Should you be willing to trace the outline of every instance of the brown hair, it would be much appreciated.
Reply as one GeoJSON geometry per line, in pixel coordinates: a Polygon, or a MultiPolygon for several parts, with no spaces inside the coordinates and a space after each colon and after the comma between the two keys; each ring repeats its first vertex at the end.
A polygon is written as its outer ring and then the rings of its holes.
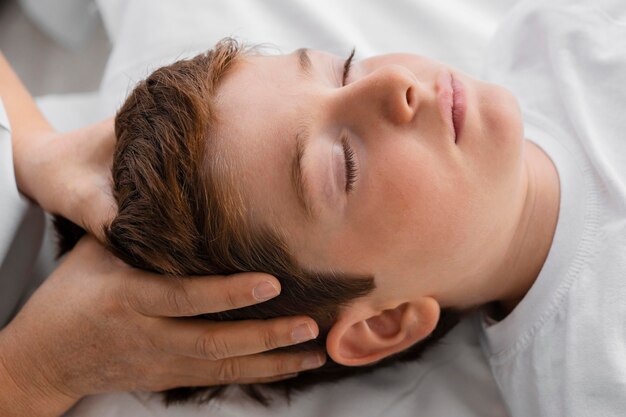
{"type": "MultiPolygon", "coordinates": [[[[245,215],[245,205],[214,143],[219,140],[211,129],[218,122],[212,101],[219,81],[245,49],[233,39],[223,39],[211,51],[158,69],[137,85],[117,114],[115,124],[117,140],[113,168],[113,192],[120,211],[106,231],[108,249],[132,266],[176,276],[191,275],[226,274],[247,271],[260,271],[274,275],[281,283],[282,293],[268,302],[237,310],[201,316],[211,320],[263,319],[291,315],[308,315],[318,322],[320,334],[316,340],[281,350],[296,351],[325,349],[326,336],[342,308],[376,288],[372,277],[307,270],[298,265],[277,233],[261,224],[250,224],[245,215]]],[[[346,367],[329,360],[322,368],[300,374],[293,379],[263,385],[267,389],[275,389],[287,393],[323,382],[336,381],[345,377],[366,372],[398,361],[415,359],[442,337],[458,322],[459,313],[444,309],[437,327],[429,337],[401,353],[367,367],[346,367]]],[[[168,404],[193,398],[204,402],[218,396],[226,386],[203,388],[180,388],[164,392],[168,404]]],[[[262,403],[268,403],[263,388],[258,384],[241,386],[245,392],[262,403]]]]}

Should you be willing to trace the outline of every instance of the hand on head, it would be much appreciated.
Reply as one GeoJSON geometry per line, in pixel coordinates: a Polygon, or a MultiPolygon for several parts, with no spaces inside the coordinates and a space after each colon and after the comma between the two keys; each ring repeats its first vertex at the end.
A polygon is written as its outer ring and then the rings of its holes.
{"type": "MultiPolygon", "coordinates": [[[[91,236],[85,236],[12,321],[0,331],[0,416],[60,415],[82,396],[98,392],[132,390],[158,391],[181,386],[200,386],[273,381],[286,378],[301,370],[322,366],[324,355],[314,352],[294,354],[263,352],[317,338],[319,329],[311,318],[297,317],[227,323],[193,320],[188,316],[220,312],[259,303],[278,295],[281,286],[273,276],[255,273],[175,279],[134,269],[115,258],[91,236]]],[[[18,190],[50,212],[62,216],[91,233],[103,243],[105,237],[103,225],[108,225],[118,210],[111,192],[111,169],[115,139],[112,119],[68,133],[57,133],[44,118],[30,95],[0,52],[0,92],[11,124],[14,167],[18,190]]]]}
{"type": "Polygon", "coordinates": [[[109,119],[68,133],[59,133],[52,131],[30,132],[15,151],[17,180],[20,190],[38,203],[44,210],[64,217],[96,236],[100,242],[104,241],[103,225],[108,224],[115,214],[117,208],[111,192],[111,167],[115,142],[113,119],[109,119]]]}
{"type": "Polygon", "coordinates": [[[203,386],[236,383],[242,384],[273,381],[287,378],[300,371],[322,365],[325,357],[320,353],[263,353],[269,350],[298,343],[317,337],[318,330],[314,320],[304,317],[222,323],[187,318],[198,314],[219,312],[255,304],[278,295],[281,286],[273,276],[258,273],[176,279],[131,268],[111,255],[94,238],[87,236],[69,253],[60,266],[33,296],[17,316],[0,334],[0,377],[7,374],[16,385],[23,388],[21,395],[12,394],[12,401],[5,401],[0,389],[0,408],[26,406],[30,410],[46,410],[52,415],[61,413],[83,396],[99,392],[132,390],[159,391],[180,386],[203,386]]]}

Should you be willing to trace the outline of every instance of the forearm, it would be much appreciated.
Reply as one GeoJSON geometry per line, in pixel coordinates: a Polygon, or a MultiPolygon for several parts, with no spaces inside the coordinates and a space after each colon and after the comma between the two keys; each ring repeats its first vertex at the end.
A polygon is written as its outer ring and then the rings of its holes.
{"type": "Polygon", "coordinates": [[[19,349],[11,347],[4,329],[0,334],[0,415],[10,417],[53,417],[60,416],[72,406],[77,400],[70,397],[57,390],[43,374],[37,365],[26,359],[19,349]]]}
{"type": "Polygon", "coordinates": [[[39,109],[31,96],[1,52],[0,53],[0,94],[11,123],[13,134],[20,136],[25,132],[42,131],[52,131],[52,128],[39,109]]]}
{"type": "Polygon", "coordinates": [[[32,150],[38,146],[39,139],[54,131],[39,109],[31,96],[1,52],[0,53],[0,94],[11,125],[14,163],[17,184],[20,191],[31,198],[36,200],[31,183],[26,175],[27,165],[37,163],[37,153],[32,150]]]}
{"type": "Polygon", "coordinates": [[[0,93],[11,124],[14,168],[17,186],[20,191],[38,204],[46,211],[63,216],[102,239],[102,226],[110,220],[117,209],[110,191],[111,179],[110,175],[115,139],[112,119],[63,134],[55,132],[39,110],[36,104],[0,52],[0,93]]]}

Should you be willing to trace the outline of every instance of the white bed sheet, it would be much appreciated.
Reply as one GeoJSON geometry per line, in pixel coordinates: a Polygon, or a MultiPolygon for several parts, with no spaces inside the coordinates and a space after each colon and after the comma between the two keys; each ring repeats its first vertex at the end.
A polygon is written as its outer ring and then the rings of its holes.
{"type": "MultiPolygon", "coordinates": [[[[284,52],[305,46],[345,55],[354,45],[357,49],[357,57],[396,51],[418,53],[446,62],[474,76],[480,76],[484,53],[497,24],[518,0],[423,0],[406,0],[391,2],[352,0],[263,0],[214,1],[198,0],[158,1],[152,0],[98,0],[107,31],[114,45],[99,91],[92,94],[46,97],[38,101],[59,130],[68,130],[113,114],[135,82],[159,66],[206,49],[224,36],[234,36],[251,43],[272,43],[284,52]]],[[[470,321],[465,321],[421,362],[409,363],[336,384],[321,386],[294,399],[289,406],[280,402],[267,409],[242,400],[235,393],[218,405],[162,407],[159,396],[145,393],[118,393],[92,396],[81,401],[67,416],[240,416],[343,416],[469,416],[505,416],[506,412],[477,341],[476,333],[470,321]]]]}
{"type": "Polygon", "coordinates": [[[261,1],[255,0],[221,1],[186,0],[156,2],[151,0],[134,0],[120,5],[108,0],[98,2],[103,9],[110,35],[116,42],[101,86],[108,91],[123,92],[121,97],[115,96],[117,104],[128,88],[154,68],[179,57],[192,55],[205,49],[224,36],[233,35],[249,42],[277,45],[284,53],[305,46],[344,55],[355,45],[357,50],[357,57],[397,51],[418,53],[440,60],[474,75],[479,74],[488,41],[500,18],[516,0],[476,0],[469,2],[462,0],[397,0],[393,2],[354,0],[296,0],[292,1],[270,0],[261,1]]]}

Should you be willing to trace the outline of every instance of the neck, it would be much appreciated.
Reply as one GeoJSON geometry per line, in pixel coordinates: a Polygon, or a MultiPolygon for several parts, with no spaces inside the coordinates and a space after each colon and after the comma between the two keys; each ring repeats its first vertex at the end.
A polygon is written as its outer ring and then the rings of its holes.
{"type": "Polygon", "coordinates": [[[504,261],[498,271],[490,278],[491,298],[485,302],[493,302],[495,307],[504,315],[509,314],[528,292],[536,280],[547,258],[555,233],[559,210],[560,190],[558,174],[554,165],[548,156],[532,142],[526,140],[524,158],[524,168],[527,181],[526,196],[518,225],[504,261]]]}

